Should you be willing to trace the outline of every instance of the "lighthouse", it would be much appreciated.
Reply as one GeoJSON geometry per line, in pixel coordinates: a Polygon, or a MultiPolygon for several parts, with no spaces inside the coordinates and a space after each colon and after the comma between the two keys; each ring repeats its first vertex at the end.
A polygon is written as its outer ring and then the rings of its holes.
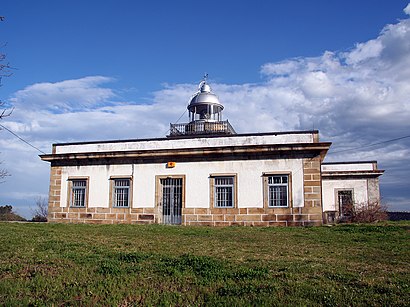
{"type": "Polygon", "coordinates": [[[218,97],[212,90],[207,81],[207,75],[205,75],[202,81],[199,83],[198,90],[191,99],[187,107],[189,114],[189,123],[176,124],[170,124],[170,134],[168,137],[200,135],[231,135],[236,133],[232,126],[230,124],[228,120],[222,120],[222,112],[224,107],[220,102],[218,97]]]}

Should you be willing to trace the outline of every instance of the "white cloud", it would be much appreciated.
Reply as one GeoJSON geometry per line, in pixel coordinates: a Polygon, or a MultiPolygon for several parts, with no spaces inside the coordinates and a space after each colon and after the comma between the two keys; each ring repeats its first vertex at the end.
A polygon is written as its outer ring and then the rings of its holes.
{"type": "Polygon", "coordinates": [[[410,15],[410,2],[403,10],[407,15],[410,15]]]}
{"type": "MultiPolygon", "coordinates": [[[[351,151],[336,153],[329,152],[328,160],[379,160],[381,167],[387,170],[381,181],[385,192],[400,187],[395,196],[410,199],[410,193],[405,185],[410,171],[410,139],[385,144],[381,146],[360,148],[366,145],[406,135],[410,133],[410,20],[406,19],[395,24],[387,25],[375,39],[360,43],[347,52],[324,52],[322,56],[291,59],[275,63],[266,63],[260,68],[265,81],[255,84],[240,84],[232,85],[211,83],[212,88],[225,106],[224,117],[228,118],[238,132],[259,132],[319,129],[323,140],[333,142],[334,152],[359,147],[351,151]]],[[[12,117],[2,123],[44,151],[49,152],[53,142],[161,137],[166,135],[170,122],[175,122],[185,110],[191,96],[197,89],[197,84],[165,84],[162,90],[154,92],[151,103],[123,102],[112,87],[102,87],[113,79],[100,76],[92,76],[74,80],[35,84],[17,92],[11,100],[16,107],[12,117]]],[[[48,166],[37,157],[38,153],[2,130],[1,159],[13,176],[0,188],[1,199],[18,195],[46,194],[48,186],[48,166]],[[30,167],[30,176],[25,175],[21,170],[30,167]]],[[[188,117],[185,113],[181,121],[186,121],[188,117]]],[[[409,11],[410,4],[404,11],[409,11]]]]}
{"type": "Polygon", "coordinates": [[[261,71],[263,74],[270,75],[287,75],[291,74],[299,69],[300,65],[298,64],[300,64],[299,60],[295,59],[296,60],[289,60],[277,63],[267,63],[262,66],[261,71]]]}
{"type": "Polygon", "coordinates": [[[383,50],[383,45],[381,41],[379,40],[371,40],[365,43],[361,43],[357,44],[353,51],[349,52],[346,57],[346,62],[349,64],[354,65],[369,59],[375,58],[379,57],[381,53],[383,50]]]}
{"type": "Polygon", "coordinates": [[[110,78],[99,76],[92,76],[74,80],[68,80],[52,83],[37,83],[15,93],[15,95],[11,100],[14,107],[32,111],[39,110],[46,110],[55,113],[59,113],[93,107],[103,102],[106,103],[111,98],[115,97],[114,93],[112,89],[99,87],[102,84],[113,80],[110,78]]]}

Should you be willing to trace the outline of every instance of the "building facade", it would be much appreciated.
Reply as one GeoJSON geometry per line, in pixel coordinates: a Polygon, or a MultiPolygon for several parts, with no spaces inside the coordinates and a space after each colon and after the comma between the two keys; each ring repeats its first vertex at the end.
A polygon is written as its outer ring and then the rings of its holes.
{"type": "Polygon", "coordinates": [[[379,177],[383,174],[384,170],[379,170],[377,166],[377,161],[360,161],[358,162],[344,162],[322,163],[321,170],[322,170],[323,206],[324,217],[327,222],[332,222],[336,220],[341,220],[350,218],[352,204],[356,207],[379,204],[380,200],[379,177]]]}
{"type": "Polygon", "coordinates": [[[378,176],[382,174],[375,162],[367,163],[324,164],[324,158],[332,143],[319,141],[319,131],[307,131],[237,134],[228,121],[222,119],[223,106],[204,79],[188,105],[189,123],[170,125],[170,135],[166,138],[54,144],[51,155],[41,155],[42,159],[51,163],[49,205],[49,222],[95,223],[150,223],[219,226],[243,225],[268,226],[320,225],[329,220],[328,215],[337,217],[343,215],[343,205],[338,204],[349,198],[352,202],[379,198],[378,176]]]}

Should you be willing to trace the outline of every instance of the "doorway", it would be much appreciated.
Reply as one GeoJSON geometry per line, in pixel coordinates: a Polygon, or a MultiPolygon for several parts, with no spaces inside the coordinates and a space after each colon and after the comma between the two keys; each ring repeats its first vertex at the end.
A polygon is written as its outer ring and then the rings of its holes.
{"type": "Polygon", "coordinates": [[[339,214],[339,215],[342,220],[347,220],[351,218],[352,218],[353,210],[353,191],[351,190],[339,190],[338,193],[339,214]]]}
{"type": "Polygon", "coordinates": [[[165,178],[160,178],[160,186],[161,196],[160,207],[162,204],[162,220],[163,224],[178,225],[182,223],[182,214],[183,192],[183,178],[174,178],[169,177],[165,178]]]}

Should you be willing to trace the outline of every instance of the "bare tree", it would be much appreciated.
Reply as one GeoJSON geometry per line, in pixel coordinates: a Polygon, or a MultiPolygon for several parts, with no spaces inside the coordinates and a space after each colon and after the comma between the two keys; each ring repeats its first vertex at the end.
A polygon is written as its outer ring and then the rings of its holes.
{"type": "MultiPolygon", "coordinates": [[[[11,76],[11,69],[12,69],[10,65],[6,60],[6,56],[4,53],[0,53],[0,88],[2,85],[2,78],[11,76]]],[[[5,102],[0,99],[0,120],[11,115],[11,114],[13,110],[12,108],[11,110],[6,108],[5,102]]],[[[1,180],[10,175],[6,169],[0,169],[0,183],[4,181],[1,180]]],[[[1,22],[5,20],[5,16],[0,16],[0,20],[1,22]]],[[[2,161],[0,161],[1,165],[2,161]]],[[[1,126],[0,129],[1,131],[1,126]]]]}
{"type": "Polygon", "coordinates": [[[33,216],[32,221],[35,222],[47,222],[48,210],[48,201],[46,198],[42,197],[39,197],[36,199],[35,208],[33,211],[33,216]]]}
{"type": "MultiPolygon", "coordinates": [[[[11,70],[12,69],[10,65],[6,60],[6,56],[4,53],[0,53],[0,88],[2,85],[2,81],[3,77],[9,77],[12,75],[11,70]]],[[[14,109],[7,109],[4,101],[0,100],[0,108],[2,109],[0,112],[0,119],[10,116],[13,110],[14,109]]]]}
{"type": "MultiPolygon", "coordinates": [[[[10,176],[10,175],[6,169],[0,169],[0,183],[2,183],[5,181],[1,180],[8,176],[10,176]]],[[[0,160],[0,164],[2,163],[0,160]]]]}
{"type": "MultiPolygon", "coordinates": [[[[5,77],[10,77],[12,74],[12,68],[8,62],[6,60],[6,54],[0,52],[0,86],[2,86],[2,78],[5,77]]],[[[0,106],[2,109],[2,111],[0,111],[0,119],[11,115],[12,110],[8,110],[4,108],[5,104],[1,99],[0,101],[0,106]]],[[[0,21],[4,21],[5,17],[4,16],[0,16],[0,21]]],[[[0,47],[3,47],[7,44],[4,44],[0,47]]]]}

